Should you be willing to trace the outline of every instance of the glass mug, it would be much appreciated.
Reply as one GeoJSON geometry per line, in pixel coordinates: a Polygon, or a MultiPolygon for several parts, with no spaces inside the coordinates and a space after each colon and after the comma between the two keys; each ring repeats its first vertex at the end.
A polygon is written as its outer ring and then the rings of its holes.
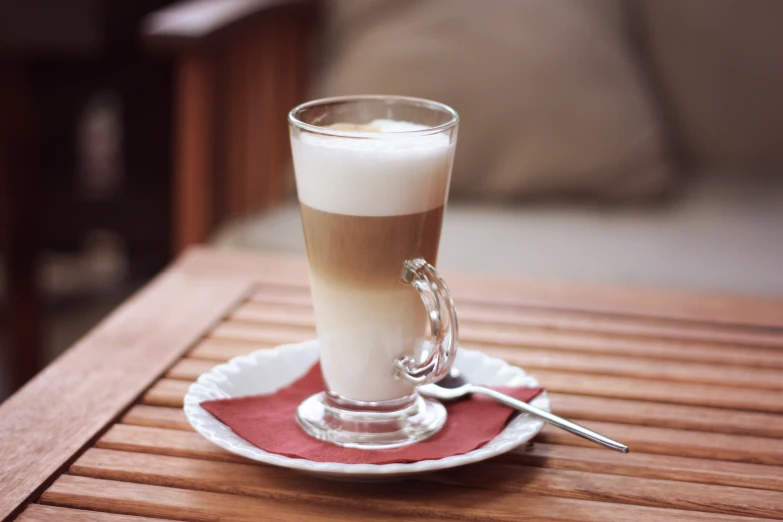
{"type": "Polygon", "coordinates": [[[305,400],[297,410],[297,422],[311,436],[343,446],[371,449],[396,447],[420,441],[437,432],[446,422],[446,410],[440,403],[419,396],[415,387],[437,381],[449,372],[457,351],[458,326],[455,307],[447,286],[435,269],[443,215],[449,186],[457,136],[458,114],[443,104],[422,99],[391,96],[350,96],[311,101],[293,109],[288,116],[297,190],[307,250],[320,358],[326,390],[305,400]],[[427,322],[431,336],[426,339],[427,322]]]}

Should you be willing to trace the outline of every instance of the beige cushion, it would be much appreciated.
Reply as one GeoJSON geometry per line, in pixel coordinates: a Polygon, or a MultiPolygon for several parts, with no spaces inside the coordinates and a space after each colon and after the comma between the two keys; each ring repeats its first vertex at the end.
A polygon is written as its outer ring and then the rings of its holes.
{"type": "Polygon", "coordinates": [[[414,95],[443,101],[455,107],[462,117],[452,189],[452,196],[478,196],[497,199],[567,193],[587,194],[611,198],[641,198],[665,191],[671,176],[658,117],[627,40],[623,4],[614,0],[495,0],[480,3],[475,0],[371,1],[342,0],[326,4],[331,14],[325,37],[327,47],[317,95],[369,93],[414,95]]]}
{"type": "Polygon", "coordinates": [[[774,0],[646,0],[641,15],[647,26],[647,37],[653,77],[657,79],[662,96],[686,157],[703,168],[718,166],[722,168],[738,167],[737,172],[747,177],[749,169],[770,170],[783,168],[783,1],[774,0]]]}

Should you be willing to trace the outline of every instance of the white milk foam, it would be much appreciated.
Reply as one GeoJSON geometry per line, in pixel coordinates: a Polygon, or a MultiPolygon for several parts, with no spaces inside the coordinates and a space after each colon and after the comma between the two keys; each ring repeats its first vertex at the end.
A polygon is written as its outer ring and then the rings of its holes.
{"type": "Polygon", "coordinates": [[[363,139],[326,136],[303,132],[298,139],[291,139],[298,194],[301,202],[315,209],[332,213],[361,216],[389,216],[411,214],[430,210],[443,204],[448,185],[454,146],[445,134],[423,136],[393,135],[406,131],[423,130],[427,127],[408,122],[382,119],[373,121],[369,125],[380,129],[379,139],[363,139]]]}

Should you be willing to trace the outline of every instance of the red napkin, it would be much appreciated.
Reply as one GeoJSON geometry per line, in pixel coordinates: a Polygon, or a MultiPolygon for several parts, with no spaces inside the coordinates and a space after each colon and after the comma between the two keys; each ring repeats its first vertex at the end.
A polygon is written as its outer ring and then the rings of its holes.
{"type": "MultiPolygon", "coordinates": [[[[465,400],[447,403],[448,420],[440,432],[424,441],[400,448],[373,451],[345,448],[315,439],[304,433],[295,420],[296,407],[307,397],[324,390],[324,384],[319,363],[315,364],[304,376],[290,385],[272,394],[201,402],[201,406],[249,442],[267,452],[319,462],[335,462],[349,464],[372,464],[407,463],[425,460],[432,460],[466,453],[484,445],[501,432],[515,411],[491,399],[477,395],[465,400]]],[[[523,401],[529,401],[542,392],[542,388],[512,387],[495,387],[499,390],[523,401]]]]}

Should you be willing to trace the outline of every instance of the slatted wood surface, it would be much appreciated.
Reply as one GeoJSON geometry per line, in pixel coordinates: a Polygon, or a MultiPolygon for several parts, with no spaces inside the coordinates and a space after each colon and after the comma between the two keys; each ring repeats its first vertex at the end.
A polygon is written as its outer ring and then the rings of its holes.
{"type": "Polygon", "coordinates": [[[189,383],[216,364],[247,352],[314,337],[314,328],[304,263],[202,252],[178,269],[196,280],[215,277],[234,282],[244,277],[252,291],[232,301],[173,364],[159,365],[158,378],[93,439],[83,447],[17,517],[22,521],[140,522],[154,520],[234,521],[247,520],[418,520],[674,521],[783,520],[783,320],[781,303],[676,294],[638,292],[638,303],[632,291],[588,290],[561,285],[546,287],[496,279],[493,284],[468,276],[450,277],[461,316],[461,345],[502,357],[536,375],[550,392],[554,411],[629,444],[631,454],[615,454],[548,425],[532,445],[483,463],[399,483],[357,484],[334,482],[255,463],[226,452],[203,439],[190,428],[180,407],[189,383]],[[493,287],[501,297],[493,301],[493,287]]]}

